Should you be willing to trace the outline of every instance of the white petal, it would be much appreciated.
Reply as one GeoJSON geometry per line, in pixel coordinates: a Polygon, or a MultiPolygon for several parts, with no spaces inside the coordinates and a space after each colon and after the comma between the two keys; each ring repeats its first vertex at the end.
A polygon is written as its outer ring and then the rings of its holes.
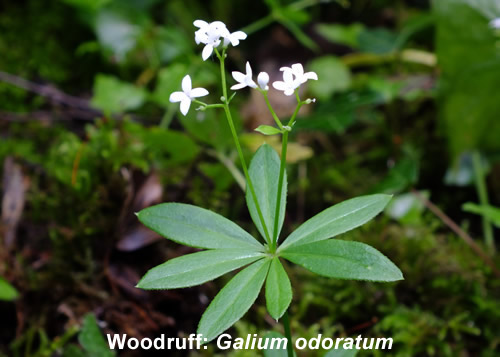
{"type": "Polygon", "coordinates": [[[226,24],[221,21],[213,21],[210,25],[212,28],[220,30],[225,29],[227,29],[226,24]]]}
{"type": "Polygon", "coordinates": [[[272,86],[276,89],[281,91],[285,91],[287,87],[286,86],[284,82],[282,81],[277,81],[273,82],[272,86]]]}
{"type": "Polygon", "coordinates": [[[297,64],[293,64],[292,67],[291,66],[293,72],[296,76],[300,77],[304,74],[304,70],[302,64],[298,63],[297,64]]]}
{"type": "Polygon", "coordinates": [[[283,74],[283,78],[285,83],[290,84],[294,81],[293,75],[291,70],[285,70],[283,74]]]}
{"type": "Polygon", "coordinates": [[[193,25],[199,28],[203,28],[209,26],[209,25],[206,21],[202,20],[195,20],[193,23],[193,25]]]}
{"type": "Polygon", "coordinates": [[[495,29],[500,29],[500,18],[496,18],[494,19],[489,22],[489,26],[495,29]]]}
{"type": "Polygon", "coordinates": [[[208,44],[208,36],[205,31],[199,30],[195,32],[195,42],[198,44],[202,43],[207,44],[208,44]]]}
{"type": "Polygon", "coordinates": [[[173,92],[170,96],[169,101],[173,103],[179,102],[187,98],[186,94],[184,92],[176,91],[178,92],[173,92]]]}
{"type": "Polygon", "coordinates": [[[303,79],[304,77],[304,82],[309,79],[314,80],[318,80],[318,77],[316,73],[314,72],[308,72],[304,74],[303,79]]]}
{"type": "Polygon", "coordinates": [[[182,89],[184,93],[188,96],[189,96],[189,92],[190,92],[192,88],[192,84],[191,79],[189,75],[187,75],[183,78],[182,83],[182,89]]]}
{"type": "Polygon", "coordinates": [[[191,104],[191,100],[188,98],[184,99],[186,100],[181,101],[180,108],[181,113],[185,116],[188,112],[191,104]]]}
{"type": "Polygon", "coordinates": [[[239,83],[234,85],[229,89],[234,90],[238,90],[246,87],[247,85],[244,83],[239,83]]]}
{"type": "Polygon", "coordinates": [[[259,85],[261,89],[266,90],[268,90],[269,86],[268,88],[269,77],[268,73],[264,72],[260,72],[257,79],[259,85]]]}
{"type": "Polygon", "coordinates": [[[290,96],[294,94],[294,90],[291,88],[287,88],[284,92],[285,95],[290,96]]]}
{"type": "Polygon", "coordinates": [[[211,45],[206,45],[203,50],[202,53],[202,57],[203,61],[207,60],[211,55],[213,51],[213,46],[211,45]]]}
{"type": "Polygon", "coordinates": [[[252,70],[250,65],[248,61],[246,63],[246,76],[251,77],[252,77],[252,70]]]}
{"type": "Polygon", "coordinates": [[[236,31],[229,36],[229,40],[230,40],[232,45],[235,46],[239,45],[240,40],[243,40],[247,38],[247,34],[242,31],[236,31]]]}
{"type": "Polygon", "coordinates": [[[245,80],[245,84],[250,87],[253,88],[257,88],[257,84],[253,81],[251,77],[246,77],[245,80]]]}
{"type": "Polygon", "coordinates": [[[236,81],[241,83],[245,81],[245,74],[242,73],[237,71],[233,71],[232,74],[233,77],[236,81]]]}
{"type": "Polygon", "coordinates": [[[289,71],[287,70],[292,71],[292,68],[290,67],[282,67],[281,66],[280,71],[289,71]]]}
{"type": "Polygon", "coordinates": [[[193,98],[201,97],[205,96],[209,94],[208,90],[207,90],[204,88],[195,88],[191,90],[190,97],[193,98]]]}
{"type": "Polygon", "coordinates": [[[247,34],[245,32],[241,31],[237,31],[231,34],[232,36],[233,37],[239,40],[245,40],[247,38],[247,34]]]}

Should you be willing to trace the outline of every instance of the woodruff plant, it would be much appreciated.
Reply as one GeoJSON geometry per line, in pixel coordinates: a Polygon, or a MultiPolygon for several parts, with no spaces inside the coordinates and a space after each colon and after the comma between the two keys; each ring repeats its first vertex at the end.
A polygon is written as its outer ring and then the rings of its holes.
{"type": "Polygon", "coordinates": [[[191,205],[179,203],[166,203],[147,208],[138,213],[139,220],[148,227],[161,235],[178,243],[206,250],[173,259],[150,270],[136,286],[143,289],[169,289],[189,287],[207,282],[229,272],[243,267],[216,296],[205,311],[199,324],[198,333],[209,341],[230,327],[244,315],[256,300],[264,284],[267,309],[270,315],[277,320],[283,317],[287,338],[291,340],[287,311],[292,299],[292,286],[280,259],[300,265],[317,274],[334,278],[389,282],[402,279],[402,273],[390,260],[373,248],[363,243],[329,239],[365,223],[382,211],[392,197],[388,195],[378,194],[350,199],[327,209],[305,222],[284,240],[279,243],[280,232],[284,221],[287,189],[286,161],[288,136],[293,127],[300,108],[305,104],[310,104],[314,99],[300,100],[298,88],[308,80],[319,80],[314,72],[305,73],[301,63],[281,68],[284,80],[273,82],[273,87],[288,96],[295,95],[297,103],[294,113],[284,126],[268,100],[269,74],[261,72],[254,83],[251,65],[246,62],[246,73],[232,72],[237,83],[231,89],[253,88],[262,94],[277,126],[260,125],[256,130],[266,135],[282,135],[281,160],[275,150],[265,143],[257,150],[248,168],[241,148],[229,107],[234,94],[228,97],[225,66],[226,50],[229,45],[235,46],[247,37],[241,30],[230,34],[224,23],[217,21],[210,23],[200,20],[193,23],[198,29],[195,33],[195,42],[205,44],[202,55],[204,61],[214,53],[219,60],[222,83],[221,104],[207,104],[196,99],[209,94],[205,88],[193,88],[190,76],[186,75],[182,82],[182,91],[171,93],[170,102],[180,102],[181,113],[186,115],[192,102],[199,105],[199,110],[224,109],[246,180],[246,201],[252,219],[262,237],[263,243],[256,239],[233,222],[211,211],[191,205]]]}

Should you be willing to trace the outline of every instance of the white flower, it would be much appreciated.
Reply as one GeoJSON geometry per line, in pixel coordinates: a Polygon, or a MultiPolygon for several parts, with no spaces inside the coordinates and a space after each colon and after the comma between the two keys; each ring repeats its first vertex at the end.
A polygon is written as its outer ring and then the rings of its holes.
{"type": "Polygon", "coordinates": [[[285,95],[289,96],[294,94],[295,90],[295,89],[299,87],[301,83],[295,80],[294,81],[293,75],[291,69],[289,70],[284,70],[283,77],[283,81],[276,81],[272,84],[274,88],[278,90],[283,91],[285,95]]]}
{"type": "Polygon", "coordinates": [[[239,83],[232,86],[230,90],[236,90],[241,89],[245,87],[257,88],[257,84],[253,81],[252,76],[252,70],[250,65],[248,61],[246,64],[246,74],[240,73],[242,72],[233,71],[232,74],[233,78],[239,83]]]}
{"type": "Polygon", "coordinates": [[[257,78],[257,81],[261,89],[266,91],[269,90],[268,81],[269,83],[269,77],[268,73],[264,72],[260,72],[257,78]]]}
{"type": "MultiPolygon", "coordinates": [[[[302,65],[303,64],[298,63],[297,64],[293,64],[291,67],[292,74],[296,77],[295,80],[299,81],[301,85],[302,84],[306,82],[306,81],[310,79],[314,80],[318,80],[318,75],[314,72],[310,72],[304,73],[304,69],[302,65]]],[[[288,67],[282,67],[284,68],[280,69],[285,71],[291,69],[288,67]]]]}
{"type": "Polygon", "coordinates": [[[489,26],[494,29],[500,29],[500,17],[494,19],[489,22],[489,26]]]}
{"type": "Polygon", "coordinates": [[[226,47],[231,43],[233,47],[239,45],[240,40],[244,40],[247,38],[247,34],[242,31],[235,31],[237,32],[230,33],[226,36],[223,36],[224,38],[223,46],[226,47]]]}
{"type": "Polygon", "coordinates": [[[180,102],[180,110],[183,115],[186,115],[190,108],[191,102],[194,98],[202,97],[207,95],[210,93],[206,89],[202,88],[192,88],[192,84],[190,76],[186,75],[182,81],[182,92],[178,91],[171,94],[169,100],[173,103],[180,102]]]}
{"type": "Polygon", "coordinates": [[[205,46],[202,52],[202,57],[204,61],[210,57],[215,47],[216,48],[222,43],[225,48],[231,43],[234,47],[238,45],[240,41],[246,39],[247,35],[241,31],[237,31],[233,33],[230,33],[225,24],[220,21],[215,21],[211,23],[201,20],[196,20],[193,24],[200,29],[195,32],[195,42],[198,44],[203,43],[205,46]]]}
{"type": "Polygon", "coordinates": [[[309,72],[305,73],[302,65],[298,63],[293,65],[290,67],[283,67],[279,70],[283,72],[283,81],[277,81],[273,83],[273,87],[278,90],[283,91],[285,95],[289,96],[292,95],[297,88],[308,80],[310,79],[314,80],[318,80],[317,74],[314,72],[309,72]]]}

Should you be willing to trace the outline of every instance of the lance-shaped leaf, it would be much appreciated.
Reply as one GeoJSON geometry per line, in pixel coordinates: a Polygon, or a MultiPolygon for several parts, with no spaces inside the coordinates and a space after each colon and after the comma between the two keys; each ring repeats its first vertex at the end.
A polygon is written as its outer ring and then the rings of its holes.
{"type": "Polygon", "coordinates": [[[344,279],[364,280],[373,281],[382,281],[386,282],[391,281],[402,280],[403,276],[399,268],[380,252],[368,245],[359,242],[336,240],[328,240],[299,246],[290,247],[280,253],[281,256],[317,274],[328,277],[344,279]]]}
{"type": "Polygon", "coordinates": [[[218,293],[206,310],[201,319],[199,324],[197,333],[202,334],[205,339],[209,342],[230,327],[244,315],[256,300],[262,287],[268,271],[270,263],[270,259],[263,259],[254,263],[240,272],[230,280],[228,284],[218,293]]]}
{"type": "Polygon", "coordinates": [[[263,257],[263,253],[240,249],[218,249],[199,252],[172,259],[148,271],[138,284],[137,287],[144,289],[171,289],[188,287],[198,285],[214,279],[226,273],[251,263],[263,257]]]}
{"type": "Polygon", "coordinates": [[[292,290],[290,281],[287,274],[282,265],[278,257],[274,257],[271,263],[266,281],[266,285],[265,290],[267,310],[272,317],[277,320],[284,314],[291,302],[292,298],[292,290]]]}
{"type": "Polygon", "coordinates": [[[286,247],[301,245],[324,240],[353,229],[364,224],[381,212],[390,200],[392,196],[383,194],[376,194],[374,195],[362,196],[348,200],[333,206],[321,212],[304,223],[297,229],[285,240],[281,246],[281,251],[286,247]]]}
{"type": "MultiPolygon", "coordinates": [[[[280,164],[280,159],[277,153],[271,146],[264,144],[257,151],[250,164],[249,175],[254,187],[261,211],[270,236],[273,237],[274,229],[274,222],[276,210],[278,187],[280,164]]],[[[262,237],[266,238],[266,236],[252,196],[250,190],[247,189],[246,196],[247,205],[251,216],[262,237]]],[[[284,221],[286,202],[287,180],[286,171],[285,171],[282,190],[280,200],[281,200],[278,224],[278,232],[276,236],[278,236],[284,221]]]]}
{"type": "Polygon", "coordinates": [[[138,213],[139,220],[146,226],[161,235],[176,242],[189,246],[208,249],[237,248],[255,251],[263,251],[264,247],[248,233],[231,221],[215,213],[205,209],[191,205],[178,203],[164,203],[144,209],[138,213]]]}

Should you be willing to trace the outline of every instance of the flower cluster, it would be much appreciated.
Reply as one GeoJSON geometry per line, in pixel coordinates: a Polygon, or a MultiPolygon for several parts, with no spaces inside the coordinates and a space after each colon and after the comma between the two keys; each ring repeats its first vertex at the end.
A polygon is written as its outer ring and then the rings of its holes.
{"type": "MultiPolygon", "coordinates": [[[[239,45],[240,41],[246,39],[247,35],[243,31],[238,31],[231,33],[223,22],[219,21],[215,21],[210,23],[202,20],[197,20],[192,24],[199,29],[195,31],[195,43],[205,45],[202,52],[202,57],[204,61],[208,59],[214,51],[220,56],[216,49],[220,46],[224,49],[230,45],[235,46],[239,45]]],[[[289,96],[293,95],[302,84],[309,80],[318,80],[317,74],[313,72],[305,72],[302,64],[298,63],[288,67],[283,67],[279,70],[283,72],[283,80],[273,82],[272,85],[276,90],[283,91],[285,95],[289,96]]],[[[250,63],[246,62],[246,73],[235,71],[232,72],[232,76],[237,83],[231,87],[231,90],[237,90],[248,87],[265,92],[269,91],[269,74],[265,72],[260,72],[257,77],[257,84],[253,78],[253,72],[250,63]]],[[[173,92],[170,97],[170,102],[180,102],[181,114],[186,115],[190,107],[191,102],[196,98],[208,95],[208,91],[203,88],[192,88],[190,75],[186,75],[182,82],[182,92],[173,92]]],[[[308,99],[304,103],[308,104],[314,102],[316,99],[308,99]]],[[[200,102],[202,109],[208,106],[200,102]]],[[[220,58],[222,62],[225,59],[220,58]]]]}
{"type": "Polygon", "coordinates": [[[247,35],[241,31],[237,31],[233,33],[230,33],[225,24],[220,21],[216,21],[209,23],[202,20],[196,20],[193,24],[200,29],[195,32],[195,42],[198,44],[206,44],[202,52],[202,57],[204,61],[212,55],[213,50],[222,44],[223,47],[227,47],[230,43],[234,46],[238,45],[240,41],[246,39],[247,35]]]}

